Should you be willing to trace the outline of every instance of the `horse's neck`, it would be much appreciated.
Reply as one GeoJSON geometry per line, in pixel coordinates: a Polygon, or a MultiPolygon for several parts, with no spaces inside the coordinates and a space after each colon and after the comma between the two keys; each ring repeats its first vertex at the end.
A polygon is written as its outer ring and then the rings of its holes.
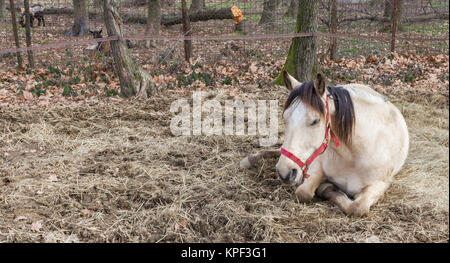
{"type": "Polygon", "coordinates": [[[368,86],[360,84],[348,84],[343,86],[349,93],[353,101],[363,101],[367,103],[383,103],[389,100],[386,96],[384,96],[371,88],[368,86]]]}

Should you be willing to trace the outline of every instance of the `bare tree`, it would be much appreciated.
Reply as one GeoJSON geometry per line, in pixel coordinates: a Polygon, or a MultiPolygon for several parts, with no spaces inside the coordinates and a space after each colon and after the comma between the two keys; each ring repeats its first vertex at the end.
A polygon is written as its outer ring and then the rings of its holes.
{"type": "MultiPolygon", "coordinates": [[[[316,37],[313,36],[309,37],[303,37],[293,38],[283,70],[285,70],[294,77],[301,82],[310,81],[314,75],[318,72],[317,53],[317,41],[316,37]]],[[[299,4],[296,27],[296,33],[305,32],[316,32],[318,27],[318,1],[314,0],[299,0],[299,4]]],[[[283,85],[283,74],[279,74],[281,75],[275,80],[275,84],[283,85]]]]}
{"type": "MultiPolygon", "coordinates": [[[[159,36],[160,32],[161,18],[161,1],[159,0],[148,0],[147,15],[146,35],[157,36],[159,36]]],[[[155,47],[155,45],[154,41],[147,40],[146,45],[147,49],[151,46],[155,47]]]]}
{"type": "Polygon", "coordinates": [[[404,7],[404,0],[396,0],[398,1],[397,6],[397,29],[401,31],[405,29],[403,27],[402,24],[403,15],[404,7]]]}
{"type": "MultiPolygon", "coordinates": [[[[19,48],[20,46],[18,32],[16,16],[14,2],[14,0],[10,0],[10,8],[12,24],[13,31],[15,43],[16,47],[19,48]]],[[[23,61],[20,52],[16,52],[16,54],[18,62],[18,67],[21,68],[23,67],[23,61]]]]}
{"type": "Polygon", "coordinates": [[[73,0],[74,12],[74,23],[71,29],[66,35],[69,36],[83,36],[88,33],[89,29],[89,17],[87,0],[73,0]]]}
{"type": "Polygon", "coordinates": [[[273,24],[275,23],[276,15],[276,10],[280,2],[280,0],[266,0],[264,1],[263,10],[259,23],[259,25],[268,24],[273,24]]]}
{"type": "MultiPolygon", "coordinates": [[[[151,76],[145,71],[129,56],[126,41],[127,40],[121,39],[115,41],[111,41],[111,50],[115,65],[116,71],[119,77],[120,82],[121,96],[128,97],[137,96],[143,98],[147,98],[156,92],[156,87],[151,76]]],[[[123,35],[121,26],[123,23],[116,8],[117,4],[117,0],[103,0],[103,16],[108,35],[111,36],[117,36],[121,37],[123,35]]]]}
{"type": "Polygon", "coordinates": [[[290,4],[286,13],[285,12],[285,16],[290,17],[295,17],[297,14],[298,4],[298,0],[291,0],[290,3],[290,4]]]}
{"type": "Polygon", "coordinates": [[[205,0],[192,0],[192,2],[189,10],[192,11],[196,11],[206,7],[205,2],[205,0]]]}
{"type": "MultiPolygon", "coordinates": [[[[26,31],[26,43],[27,47],[31,47],[31,27],[30,29],[31,24],[31,20],[30,7],[29,0],[24,0],[25,17],[27,18],[25,19],[26,25],[25,24],[26,31]]],[[[27,50],[29,65],[28,63],[29,68],[33,68],[34,66],[34,62],[33,51],[31,50],[27,50]]]]}
{"type": "MultiPolygon", "coordinates": [[[[182,0],[182,7],[183,27],[183,32],[185,36],[189,36],[192,34],[188,11],[187,9],[187,5],[185,0],[182,0]]],[[[185,59],[188,63],[189,62],[192,55],[192,41],[190,40],[186,40],[184,41],[185,59]]]]}

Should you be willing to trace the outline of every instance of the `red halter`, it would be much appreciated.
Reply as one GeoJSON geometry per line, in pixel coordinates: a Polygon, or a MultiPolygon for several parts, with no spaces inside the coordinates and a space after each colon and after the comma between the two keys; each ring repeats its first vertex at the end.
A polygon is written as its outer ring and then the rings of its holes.
{"type": "Polygon", "coordinates": [[[302,168],[303,172],[303,178],[307,179],[308,178],[310,177],[307,173],[309,166],[313,161],[316,158],[324,152],[329,144],[330,138],[334,140],[336,147],[338,147],[339,143],[338,139],[335,135],[331,130],[331,126],[329,110],[328,101],[328,96],[326,96],[326,128],[324,141],[321,145],[309,159],[304,163],[298,158],[295,155],[283,148],[281,148],[281,153],[296,163],[302,168]]]}

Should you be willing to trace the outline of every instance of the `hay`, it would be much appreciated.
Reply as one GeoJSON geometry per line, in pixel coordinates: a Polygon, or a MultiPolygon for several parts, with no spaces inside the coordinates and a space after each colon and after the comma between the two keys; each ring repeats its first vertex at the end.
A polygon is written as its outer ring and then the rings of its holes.
{"type": "MultiPolygon", "coordinates": [[[[383,199],[376,204],[368,217],[358,219],[346,217],[338,208],[327,202],[316,200],[308,204],[297,203],[292,186],[281,186],[273,170],[276,160],[267,160],[259,167],[249,171],[241,171],[238,164],[242,157],[260,150],[256,138],[247,136],[173,138],[169,129],[171,114],[168,107],[180,94],[166,94],[147,101],[120,105],[56,107],[38,110],[13,108],[0,110],[0,238],[0,242],[247,242],[406,242],[447,242],[449,230],[449,200],[448,99],[437,95],[436,100],[444,103],[437,107],[420,97],[388,93],[407,118],[411,139],[411,150],[404,168],[396,178],[383,199]],[[402,103],[402,96],[408,99],[402,103]]],[[[280,107],[288,91],[275,87],[246,95],[251,99],[280,99],[280,107]]],[[[280,134],[283,129],[280,115],[280,134]]]]}

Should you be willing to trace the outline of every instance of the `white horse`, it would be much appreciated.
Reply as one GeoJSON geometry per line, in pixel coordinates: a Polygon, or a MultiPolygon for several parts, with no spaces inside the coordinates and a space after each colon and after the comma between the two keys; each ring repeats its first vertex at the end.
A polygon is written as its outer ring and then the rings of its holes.
{"type": "MultiPolygon", "coordinates": [[[[301,202],[309,202],[315,194],[336,204],[348,215],[359,216],[366,215],[371,207],[386,191],[394,175],[398,173],[407,158],[409,143],[409,137],[406,123],[400,111],[386,98],[367,86],[356,84],[350,84],[337,87],[326,87],[324,78],[320,73],[314,82],[301,83],[284,71],[284,81],[287,88],[292,90],[286,103],[283,115],[285,123],[285,136],[276,170],[282,182],[297,185],[296,194],[301,202]]],[[[258,153],[241,160],[241,167],[249,168],[262,158],[275,155],[274,151],[258,153]]]]}

